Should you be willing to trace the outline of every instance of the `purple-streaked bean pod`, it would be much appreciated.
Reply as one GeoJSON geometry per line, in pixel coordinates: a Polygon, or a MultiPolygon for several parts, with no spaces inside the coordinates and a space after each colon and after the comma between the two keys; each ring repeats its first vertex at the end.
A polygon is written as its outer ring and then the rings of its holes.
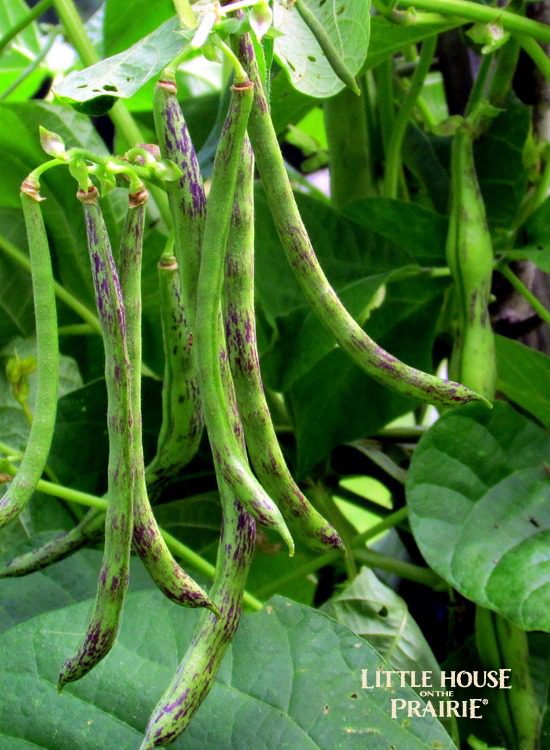
{"type": "Polygon", "coordinates": [[[54,280],[46,232],[40,206],[41,198],[36,182],[29,178],[21,186],[21,199],[30,255],[36,332],[37,356],[37,389],[34,412],[29,436],[22,461],[16,475],[0,499],[0,528],[16,517],[30,499],[45,468],[52,441],[55,424],[58,394],[59,360],[57,321],[54,280]]]}
{"type": "Polygon", "coordinates": [[[220,306],[223,284],[225,249],[238,169],[248,116],[253,96],[253,87],[247,82],[233,87],[228,112],[225,120],[216,154],[207,211],[197,292],[197,304],[195,326],[199,380],[204,416],[217,470],[239,498],[242,503],[258,522],[277,529],[293,553],[293,541],[280,511],[250,471],[246,457],[231,426],[229,408],[221,371],[228,357],[220,335],[220,306]]]}
{"type": "Polygon", "coordinates": [[[173,557],[161,535],[149,501],[145,473],[142,438],[141,395],[141,276],[145,211],[147,192],[143,189],[138,193],[131,194],[122,237],[119,259],[120,285],[126,314],[126,340],[130,369],[130,383],[132,426],[131,435],[131,452],[134,484],[133,489],[133,539],[134,547],[154,582],[165,595],[176,603],[193,607],[205,607],[217,611],[208,596],[179,565],[173,557]]]}
{"type": "Polygon", "coordinates": [[[204,612],[184,657],[172,681],[151,715],[140,750],[145,750],[169,744],[186,729],[194,715],[211,688],[228,646],[237,628],[241,613],[242,597],[255,547],[256,529],[255,522],[226,483],[222,482],[220,488],[223,520],[214,581],[211,591],[211,596],[221,610],[218,619],[211,612],[204,612]]]}
{"type": "Polygon", "coordinates": [[[282,246],[295,276],[310,306],[341,347],[362,370],[389,388],[404,395],[440,406],[455,406],[473,401],[488,403],[484,397],[457,382],[447,381],[409,366],[386,351],[371,339],[345,308],[324,273],[316,256],[296,203],[279,146],[259,74],[253,46],[249,35],[245,34],[239,39],[239,55],[255,87],[254,101],[249,120],[248,131],[266,195],[282,246]]]}
{"type": "Polygon", "coordinates": [[[243,424],[246,442],[253,467],[263,487],[281,509],[292,530],[315,550],[342,549],[342,543],[337,532],[309,502],[295,482],[285,462],[275,431],[263,389],[257,345],[254,297],[254,158],[248,138],[245,138],[238,175],[227,245],[225,269],[224,304],[225,336],[238,407],[243,424]]]}
{"type": "Polygon", "coordinates": [[[162,422],[157,444],[156,455],[146,468],[146,479],[151,491],[157,491],[169,478],[178,474],[195,455],[202,436],[203,422],[199,390],[192,351],[193,336],[183,304],[180,277],[176,257],[163,255],[158,266],[158,273],[161,309],[161,318],[165,359],[162,396],[162,422]]]}
{"type": "Polygon", "coordinates": [[[109,238],[98,201],[98,192],[93,186],[88,192],[78,191],[78,197],[83,205],[88,243],[99,318],[102,329],[105,354],[105,372],[108,400],[107,418],[109,442],[108,488],[108,508],[106,516],[104,554],[92,616],[82,643],[74,657],[66,661],[59,676],[58,688],[81,678],[109,653],[117,635],[121,611],[128,583],[130,554],[132,538],[132,496],[134,485],[134,471],[132,463],[132,448],[131,371],[126,340],[126,316],[117,271],[112,255],[109,238]]]}

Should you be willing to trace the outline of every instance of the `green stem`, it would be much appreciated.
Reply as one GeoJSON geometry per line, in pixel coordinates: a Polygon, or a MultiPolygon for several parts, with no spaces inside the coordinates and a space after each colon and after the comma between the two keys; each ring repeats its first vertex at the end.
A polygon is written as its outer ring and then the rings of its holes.
{"type": "MultiPolygon", "coordinates": [[[[287,585],[308,575],[315,572],[324,566],[332,564],[338,561],[342,554],[340,551],[332,551],[319,556],[303,565],[298,567],[291,571],[286,575],[263,587],[256,593],[263,598],[267,598],[287,585]]],[[[364,544],[369,540],[377,536],[385,531],[398,525],[408,517],[408,508],[403,508],[388,516],[380,522],[353,538],[350,543],[353,548],[364,544]]]]}
{"type": "Polygon", "coordinates": [[[416,69],[411,81],[410,87],[403,102],[402,102],[391,133],[386,158],[386,171],[384,185],[384,195],[388,198],[397,198],[399,176],[401,167],[401,157],[402,145],[408,122],[416,103],[432,63],[438,38],[434,36],[425,40],[416,69]]]}
{"type": "Polygon", "coordinates": [[[498,267],[499,271],[519,293],[532,307],[539,317],[550,326],[550,312],[513,272],[507,264],[503,264],[498,267]]]}
{"type": "Polygon", "coordinates": [[[429,568],[419,566],[385,555],[374,550],[367,549],[355,550],[355,556],[358,562],[362,563],[370,567],[379,569],[399,576],[404,579],[413,581],[437,590],[441,589],[443,582],[441,578],[429,568]]]}
{"type": "Polygon", "coordinates": [[[324,102],[324,118],[329,148],[330,187],[333,204],[338,210],[348,203],[366,198],[373,193],[369,157],[370,152],[365,103],[365,97],[358,97],[346,87],[337,95],[324,102]]]}
{"type": "Polygon", "coordinates": [[[97,332],[90,324],[86,323],[79,324],[71,324],[58,327],[58,336],[67,336],[90,335],[95,335],[97,332]]]}
{"type": "Polygon", "coordinates": [[[342,541],[345,564],[349,581],[353,580],[357,574],[357,568],[351,546],[352,544],[352,533],[356,530],[344,516],[336,504],[330,491],[322,483],[317,483],[310,488],[309,493],[315,506],[319,511],[331,524],[338,533],[342,541]]]}
{"type": "Polygon", "coordinates": [[[447,16],[455,16],[470,21],[482,23],[500,23],[504,29],[513,33],[524,34],[545,44],[550,44],[550,27],[538,22],[501,9],[475,3],[468,0],[398,0],[398,5],[403,7],[431,11],[447,16]]]}
{"type": "Polygon", "coordinates": [[[31,9],[12,27],[0,38],[0,55],[7,45],[22,31],[46,12],[52,5],[55,0],[41,0],[31,9]]]}
{"type": "Polygon", "coordinates": [[[489,76],[489,74],[493,60],[493,55],[487,54],[482,57],[481,61],[475,81],[469,97],[466,112],[466,116],[472,113],[476,107],[484,97],[485,86],[489,76]]]}
{"type": "Polygon", "coordinates": [[[18,77],[7,89],[3,91],[0,97],[0,101],[6,99],[38,68],[50,51],[57,37],[58,32],[55,28],[50,34],[48,39],[40,51],[28,66],[23,71],[18,77]]]}
{"type": "Polygon", "coordinates": [[[526,53],[533,61],[547,81],[550,81],[550,59],[542,47],[532,38],[526,35],[518,34],[517,37],[520,45],[526,53]]]}
{"type": "MultiPolygon", "coordinates": [[[[89,67],[97,63],[100,59],[87,33],[84,25],[73,0],[53,0],[54,7],[65,30],[67,38],[72,44],[85,67],[89,67]]],[[[142,133],[136,122],[122,101],[118,101],[109,112],[109,116],[123,140],[128,148],[144,141],[142,133]]],[[[166,225],[170,227],[170,214],[166,197],[163,190],[151,184],[150,192],[166,225]]]]}

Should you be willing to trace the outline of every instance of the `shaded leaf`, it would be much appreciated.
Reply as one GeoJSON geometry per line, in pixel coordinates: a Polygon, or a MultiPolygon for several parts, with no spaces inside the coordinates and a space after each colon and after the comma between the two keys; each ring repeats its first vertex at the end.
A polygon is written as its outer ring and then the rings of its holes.
{"type": "Polygon", "coordinates": [[[550,394],[544,384],[550,383],[550,356],[526,346],[516,341],[497,335],[495,339],[497,363],[497,390],[502,393],[509,399],[529,412],[545,426],[550,429],[550,394]]]}
{"type": "Polygon", "coordinates": [[[492,411],[478,406],[468,406],[448,412],[423,436],[413,456],[406,483],[411,527],[420,549],[428,564],[463,595],[480,605],[495,611],[525,630],[550,630],[550,479],[543,467],[550,454],[550,438],[545,432],[504,403],[496,402],[492,411]]]}
{"type": "Polygon", "coordinates": [[[381,582],[373,572],[367,568],[363,568],[352,583],[323,606],[323,611],[368,641],[395,670],[429,671],[434,673],[434,684],[438,683],[439,666],[431,650],[420,629],[409,613],[406,602],[390,588],[381,582]]]}

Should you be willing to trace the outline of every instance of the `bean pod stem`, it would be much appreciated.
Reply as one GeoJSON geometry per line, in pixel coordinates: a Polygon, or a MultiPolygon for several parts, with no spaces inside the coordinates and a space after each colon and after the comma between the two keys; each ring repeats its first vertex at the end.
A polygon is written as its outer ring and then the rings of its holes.
{"type": "Polygon", "coordinates": [[[75,656],[66,661],[59,676],[58,689],[62,689],[65,684],[80,679],[108,654],[116,638],[124,598],[128,583],[130,553],[132,537],[132,496],[134,485],[131,438],[133,428],[131,405],[131,374],[126,339],[126,318],[119,280],[112,254],[109,239],[98,200],[97,190],[92,188],[86,193],[79,191],[78,196],[83,205],[98,312],[103,334],[108,405],[107,417],[109,441],[108,493],[109,504],[106,516],[104,552],[93,613],[83,641],[75,656]]]}
{"type": "Polygon", "coordinates": [[[52,441],[55,425],[58,392],[59,359],[55,289],[47,236],[40,207],[41,198],[36,184],[26,179],[21,188],[21,200],[29,245],[35,317],[37,352],[37,386],[35,406],[30,433],[23,458],[17,473],[0,500],[0,528],[19,514],[31,497],[45,468],[52,441]]]}
{"type": "Polygon", "coordinates": [[[251,111],[248,130],[267,198],[280,240],[295,276],[313,310],[341,347],[362,370],[394,391],[440,406],[454,406],[472,401],[486,401],[483,397],[459,383],[444,380],[409,366],[386,351],[370,338],[344,307],[321,268],[298,210],[271,119],[258,70],[253,46],[248,35],[244,35],[239,39],[240,57],[255,85],[254,103],[251,111]]]}
{"type": "Polygon", "coordinates": [[[224,313],[226,343],[239,411],[242,419],[246,441],[253,466],[263,487],[281,509],[287,521],[309,546],[317,550],[342,549],[342,543],[336,531],[309,502],[294,481],[282,455],[263,390],[257,346],[254,298],[254,157],[247,137],[243,146],[231,217],[225,262],[224,313]]]}
{"type": "Polygon", "coordinates": [[[133,469],[133,538],[134,546],[152,579],[164,594],[173,601],[186,606],[197,607],[204,606],[217,611],[205,592],[183,570],[174,559],[161,535],[149,501],[146,483],[142,439],[141,395],[141,278],[146,192],[143,188],[139,193],[131,194],[122,239],[120,254],[120,285],[126,313],[126,339],[130,370],[131,416],[131,457],[133,469]]]}

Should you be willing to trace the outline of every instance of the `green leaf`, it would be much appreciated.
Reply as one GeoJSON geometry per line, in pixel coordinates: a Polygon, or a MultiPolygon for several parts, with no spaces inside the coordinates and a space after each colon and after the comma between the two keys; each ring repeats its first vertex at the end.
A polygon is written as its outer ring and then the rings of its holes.
{"type": "Polygon", "coordinates": [[[72,104],[85,103],[92,103],[105,97],[114,98],[128,98],[136,92],[149,80],[156,75],[173,59],[178,55],[183,46],[183,39],[176,33],[180,26],[177,18],[171,18],[154,31],[141,39],[125,51],[101,61],[93,66],[69,74],[60,85],[56,87],[55,93],[61,101],[72,104]]]}
{"type": "Polygon", "coordinates": [[[492,411],[476,406],[469,406],[446,413],[422,438],[413,456],[406,483],[411,527],[420,549],[428,564],[465,597],[500,614],[525,630],[550,630],[550,481],[543,467],[550,454],[550,437],[533,423],[515,412],[509,405],[496,401],[492,411]]]}
{"type": "Polygon", "coordinates": [[[153,4],[147,0],[126,0],[123,5],[117,0],[106,0],[103,21],[103,54],[108,57],[124,51],[153,31],[166,21],[174,16],[174,3],[170,0],[156,0],[153,4]]]}
{"type": "Polygon", "coordinates": [[[550,273],[550,200],[546,199],[542,204],[532,215],[523,227],[520,235],[523,239],[524,245],[510,254],[515,258],[521,258],[529,260],[535,264],[546,273],[550,273]]]}
{"type": "MultiPolygon", "coordinates": [[[[361,669],[385,668],[378,654],[363,639],[319,612],[277,596],[262,612],[244,616],[213,688],[185,734],[172,747],[191,750],[252,748],[306,750],[326,749],[364,750],[367,737],[369,750],[386,750],[390,746],[412,750],[453,750],[453,744],[439,723],[429,716],[400,722],[390,719],[391,698],[417,698],[411,689],[361,691],[361,669]]],[[[29,747],[53,750],[95,750],[108,746],[122,750],[133,750],[138,746],[148,715],[172,676],[177,660],[186,649],[200,613],[176,607],[155,590],[128,595],[120,635],[111,655],[82,680],[58,695],[55,686],[59,665],[77,643],[88,616],[89,601],[48,612],[5,632],[0,638],[2,704],[0,708],[0,748],[29,747]]]]}
{"type": "MultiPolygon", "coordinates": [[[[273,26],[279,32],[274,41],[274,53],[278,63],[285,69],[293,86],[302,93],[317,98],[324,98],[333,96],[343,89],[345,85],[336,74],[327,60],[316,39],[295,8],[281,0],[275,0],[273,10],[273,26]]],[[[368,49],[370,22],[370,2],[366,0],[308,0],[308,5],[328,35],[336,51],[354,76],[358,74],[364,63],[368,49]]]]}
{"type": "Polygon", "coordinates": [[[393,242],[405,251],[422,266],[446,266],[445,250],[448,222],[444,217],[417,204],[405,201],[374,197],[347,205],[344,210],[345,215],[365,227],[393,242]]]}
{"type": "Polygon", "coordinates": [[[435,23],[424,23],[420,22],[402,25],[393,23],[380,16],[374,16],[371,20],[371,32],[369,49],[365,68],[370,69],[378,65],[404,49],[409,45],[418,43],[430,37],[461,25],[461,23],[453,20],[445,20],[435,23]]]}
{"type": "Polygon", "coordinates": [[[509,399],[530,413],[546,427],[550,429],[550,394],[544,384],[550,382],[550,357],[542,353],[513,340],[497,335],[495,338],[497,363],[497,390],[509,399]]]}
{"type": "Polygon", "coordinates": [[[409,613],[406,602],[390,588],[381,582],[373,572],[364,567],[350,585],[323,606],[323,611],[368,641],[395,670],[421,670],[434,672],[434,684],[438,683],[439,666],[431,650],[420,629],[409,613]]]}
{"type": "MultiPolygon", "coordinates": [[[[316,366],[294,383],[288,392],[289,402],[293,416],[298,448],[298,474],[302,475],[322,460],[326,460],[333,448],[345,442],[368,436],[392,420],[416,406],[413,400],[395,394],[366,375],[340,349],[335,349],[318,362],[316,366]]],[[[432,371],[432,349],[445,281],[414,278],[388,285],[384,304],[371,314],[366,327],[368,334],[383,347],[409,364],[427,371],[432,371]]]]}

